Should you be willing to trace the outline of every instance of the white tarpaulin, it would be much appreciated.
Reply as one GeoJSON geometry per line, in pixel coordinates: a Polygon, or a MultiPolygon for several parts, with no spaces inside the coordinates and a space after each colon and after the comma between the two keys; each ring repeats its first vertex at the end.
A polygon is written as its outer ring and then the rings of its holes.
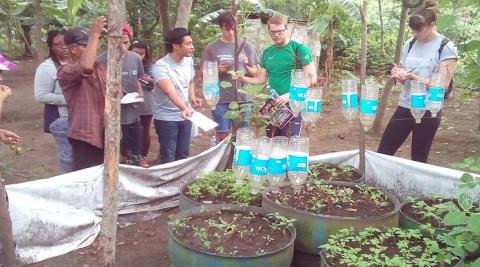
{"type": "MultiPolygon", "coordinates": [[[[25,263],[33,263],[90,245],[99,233],[102,207],[102,188],[103,166],[98,166],[48,179],[6,186],[10,201],[10,211],[14,230],[14,238],[18,246],[21,260],[25,263]]],[[[146,169],[132,166],[121,166],[120,171],[119,200],[119,221],[124,224],[152,218],[161,214],[163,210],[177,206],[179,190],[183,183],[194,179],[198,174],[214,170],[218,167],[227,148],[225,140],[217,146],[191,158],[146,169]]],[[[402,199],[408,196],[421,196],[435,192],[452,197],[463,172],[366,151],[366,172],[367,182],[381,186],[393,192],[402,199]]],[[[310,157],[312,162],[346,163],[358,167],[358,151],[345,151],[310,157]]]]}

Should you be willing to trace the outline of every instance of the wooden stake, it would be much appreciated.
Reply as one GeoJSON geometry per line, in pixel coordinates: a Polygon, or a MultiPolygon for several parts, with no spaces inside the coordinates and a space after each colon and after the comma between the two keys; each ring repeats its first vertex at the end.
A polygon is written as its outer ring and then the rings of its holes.
{"type": "Polygon", "coordinates": [[[120,106],[121,86],[122,60],[122,47],[123,43],[122,34],[122,26],[125,22],[125,0],[108,0],[108,22],[109,28],[107,52],[108,56],[107,69],[107,87],[105,101],[105,142],[103,208],[101,232],[101,244],[103,251],[103,266],[115,266],[115,252],[117,221],[118,197],[118,180],[120,132],[120,106]]]}
{"type": "Polygon", "coordinates": [[[4,184],[3,185],[1,174],[0,176],[0,242],[3,248],[3,260],[6,267],[13,267],[17,266],[17,264],[14,245],[12,231],[12,225],[9,213],[8,208],[6,197],[6,192],[4,184]]]}
{"type": "MultiPolygon", "coordinates": [[[[360,79],[360,88],[358,94],[361,100],[361,89],[362,85],[365,85],[366,73],[366,68],[367,46],[367,27],[366,20],[367,4],[367,0],[363,0],[362,6],[360,10],[361,18],[361,56],[360,79]]],[[[365,132],[363,126],[359,118],[359,128],[360,132],[359,139],[359,169],[365,174],[365,132]]]]}

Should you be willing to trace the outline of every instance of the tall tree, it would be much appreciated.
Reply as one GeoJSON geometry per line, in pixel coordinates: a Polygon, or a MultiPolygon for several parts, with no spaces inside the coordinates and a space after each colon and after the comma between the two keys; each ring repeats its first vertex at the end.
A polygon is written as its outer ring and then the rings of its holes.
{"type": "MultiPolygon", "coordinates": [[[[169,1],[167,0],[155,0],[156,4],[157,11],[160,16],[162,28],[162,36],[166,36],[164,35],[171,29],[169,15],[169,1]]],[[[163,48],[163,54],[166,54],[166,50],[164,45],[163,48]]]]}
{"type": "MultiPolygon", "coordinates": [[[[406,19],[408,11],[409,5],[409,0],[402,0],[401,5],[402,7],[400,17],[399,26],[399,30],[397,35],[396,46],[394,61],[395,65],[399,63],[402,49],[404,40],[405,29],[406,25],[406,19]]],[[[384,116],[386,107],[388,102],[388,98],[391,90],[394,84],[394,79],[390,78],[387,82],[384,87],[380,104],[378,108],[376,117],[372,127],[372,132],[379,133],[380,128],[382,120],[384,116]]]]}
{"type": "Polygon", "coordinates": [[[192,4],[193,0],[179,0],[178,10],[176,20],[175,27],[179,27],[188,28],[188,24],[189,18],[191,12],[192,4]]]}
{"type": "Polygon", "coordinates": [[[120,123],[120,106],[121,84],[122,62],[122,47],[123,43],[122,34],[122,26],[125,21],[125,0],[108,0],[108,21],[109,29],[107,49],[107,84],[105,102],[105,145],[103,202],[102,226],[101,230],[102,236],[103,260],[104,266],[115,266],[115,251],[118,209],[118,183],[119,175],[118,171],[119,165],[120,123]]]}
{"type": "Polygon", "coordinates": [[[34,46],[35,50],[34,55],[37,59],[41,59],[42,57],[42,43],[43,45],[42,38],[42,13],[40,3],[41,5],[41,0],[34,0],[33,3],[33,12],[35,17],[35,21],[34,42],[34,46]]]}
{"type": "Polygon", "coordinates": [[[382,53],[385,53],[384,38],[384,26],[383,19],[382,4],[382,0],[378,0],[379,19],[380,21],[380,48],[382,53]]]}

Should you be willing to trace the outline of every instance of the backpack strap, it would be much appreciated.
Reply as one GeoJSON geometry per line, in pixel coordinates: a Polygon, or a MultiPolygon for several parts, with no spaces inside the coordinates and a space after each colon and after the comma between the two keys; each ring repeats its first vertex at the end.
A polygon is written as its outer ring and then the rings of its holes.
{"type": "Polygon", "coordinates": [[[438,51],[438,60],[440,60],[441,54],[444,48],[449,41],[450,43],[450,39],[444,36],[441,37],[443,37],[440,45],[438,51]]]}
{"type": "Polygon", "coordinates": [[[409,53],[417,39],[416,37],[414,38],[409,42],[409,46],[407,51],[407,55],[409,53]]]}

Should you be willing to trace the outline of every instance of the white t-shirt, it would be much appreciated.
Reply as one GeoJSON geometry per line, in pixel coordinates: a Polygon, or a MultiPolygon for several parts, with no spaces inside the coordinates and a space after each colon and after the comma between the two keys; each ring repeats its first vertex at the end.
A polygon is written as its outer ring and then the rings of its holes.
{"type": "Polygon", "coordinates": [[[185,120],[181,116],[181,111],[168,97],[165,93],[158,88],[157,83],[159,80],[169,79],[175,88],[177,93],[186,103],[188,106],[188,89],[190,82],[195,76],[193,61],[191,57],[184,57],[182,62],[179,63],[168,55],[156,62],[152,69],[152,73],[155,84],[154,93],[154,109],[153,111],[154,119],[158,120],[175,121],[181,121],[185,120]],[[171,69],[167,68],[167,64],[171,69]],[[174,74],[174,77],[170,76],[174,74]]]}
{"type": "MultiPolygon", "coordinates": [[[[424,78],[429,78],[440,62],[449,59],[458,59],[458,54],[456,46],[450,41],[445,45],[439,58],[438,50],[440,47],[443,37],[442,35],[438,34],[434,39],[427,43],[423,43],[417,40],[414,43],[410,51],[408,52],[409,45],[413,38],[406,41],[403,47],[403,52],[400,64],[408,70],[406,71],[414,69],[412,72],[417,75],[424,78]]],[[[399,100],[399,106],[406,108],[410,108],[410,79],[404,83],[399,100]]]]}

